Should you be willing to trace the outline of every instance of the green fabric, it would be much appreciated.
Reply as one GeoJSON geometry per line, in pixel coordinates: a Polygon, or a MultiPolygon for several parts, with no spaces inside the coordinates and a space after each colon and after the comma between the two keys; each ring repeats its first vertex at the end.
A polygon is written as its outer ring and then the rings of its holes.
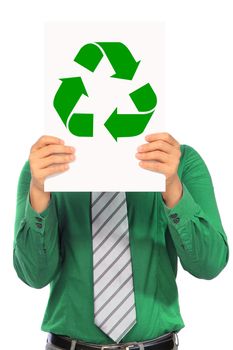
{"type": "MultiPolygon", "coordinates": [[[[140,341],[154,338],[170,331],[179,331],[184,325],[180,312],[176,282],[177,264],[178,256],[184,269],[199,278],[210,279],[219,274],[228,261],[228,245],[217,207],[212,181],[205,163],[197,151],[187,145],[181,145],[182,154],[178,171],[183,187],[183,196],[173,208],[166,207],[160,192],[126,192],[135,295],[137,323],[120,342],[140,341]]],[[[21,172],[18,185],[14,246],[14,266],[19,278],[31,287],[41,288],[50,283],[50,296],[42,324],[42,330],[68,336],[93,343],[113,343],[94,323],[91,224],[90,210],[91,192],[53,192],[48,208],[40,214],[32,209],[29,198],[29,189],[31,174],[28,160],[21,172]]]]}

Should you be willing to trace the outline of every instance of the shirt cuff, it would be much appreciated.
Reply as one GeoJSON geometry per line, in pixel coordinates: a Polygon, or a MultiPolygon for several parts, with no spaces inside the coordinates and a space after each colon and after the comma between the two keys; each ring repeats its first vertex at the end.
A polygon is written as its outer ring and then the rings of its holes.
{"type": "Polygon", "coordinates": [[[163,199],[162,197],[162,199],[164,210],[169,223],[170,224],[176,227],[176,228],[181,227],[187,223],[193,216],[199,212],[199,205],[196,203],[191,194],[184,183],[182,183],[183,191],[183,192],[182,196],[178,202],[174,207],[170,208],[166,205],[163,199]]]}
{"type": "Polygon", "coordinates": [[[32,208],[30,201],[30,196],[29,191],[26,199],[25,214],[25,218],[31,228],[35,231],[41,234],[44,234],[45,229],[45,225],[47,227],[51,227],[56,219],[57,218],[56,213],[54,199],[53,195],[51,193],[51,197],[48,206],[43,212],[39,213],[32,208]]]}

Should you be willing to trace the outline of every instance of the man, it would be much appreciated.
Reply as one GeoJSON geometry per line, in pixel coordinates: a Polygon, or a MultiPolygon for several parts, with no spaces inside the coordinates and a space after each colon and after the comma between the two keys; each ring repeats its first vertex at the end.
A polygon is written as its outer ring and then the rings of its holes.
{"type": "Polygon", "coordinates": [[[178,256],[184,269],[199,278],[211,279],[218,275],[225,266],[228,259],[228,249],[227,240],[218,211],[212,181],[207,167],[198,152],[188,145],[180,145],[169,133],[155,133],[145,137],[147,142],[134,151],[140,166],[146,170],[163,173],[166,177],[166,192],[110,192],[44,193],[44,181],[47,176],[68,170],[69,162],[74,160],[74,147],[66,146],[61,139],[50,136],[43,136],[32,146],[29,158],[24,167],[19,178],[15,227],[14,254],[14,266],[19,278],[31,287],[42,288],[50,283],[50,296],[41,329],[49,333],[46,349],[116,349],[116,347],[153,350],[178,349],[177,332],[184,326],[179,309],[176,279],[178,256]]]}

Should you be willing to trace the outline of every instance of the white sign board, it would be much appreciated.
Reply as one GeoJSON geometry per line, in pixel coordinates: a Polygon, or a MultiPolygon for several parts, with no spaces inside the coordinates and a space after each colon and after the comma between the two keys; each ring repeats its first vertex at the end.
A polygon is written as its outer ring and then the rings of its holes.
{"type": "Polygon", "coordinates": [[[139,161],[135,156],[137,152],[137,147],[145,143],[145,135],[165,131],[164,116],[164,45],[164,23],[151,22],[48,22],[45,29],[45,134],[56,136],[64,140],[66,145],[74,146],[76,150],[74,162],[70,163],[70,169],[64,173],[49,177],[45,180],[45,191],[165,191],[165,178],[163,174],[144,169],[138,165],[139,161]]]}

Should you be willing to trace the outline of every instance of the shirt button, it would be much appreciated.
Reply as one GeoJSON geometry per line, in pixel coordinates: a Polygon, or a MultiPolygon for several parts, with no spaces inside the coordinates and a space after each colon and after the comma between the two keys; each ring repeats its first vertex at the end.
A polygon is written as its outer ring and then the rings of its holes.
{"type": "Polygon", "coordinates": [[[42,218],[38,217],[35,217],[35,218],[38,222],[42,222],[42,218]]]}
{"type": "Polygon", "coordinates": [[[178,217],[178,214],[176,213],[172,214],[171,213],[170,218],[172,218],[173,219],[178,217]]]}
{"type": "Polygon", "coordinates": [[[180,219],[181,218],[177,217],[173,219],[173,221],[175,224],[179,223],[180,219]]]}
{"type": "Polygon", "coordinates": [[[38,228],[42,228],[42,224],[40,223],[36,223],[36,225],[38,228]]]}

